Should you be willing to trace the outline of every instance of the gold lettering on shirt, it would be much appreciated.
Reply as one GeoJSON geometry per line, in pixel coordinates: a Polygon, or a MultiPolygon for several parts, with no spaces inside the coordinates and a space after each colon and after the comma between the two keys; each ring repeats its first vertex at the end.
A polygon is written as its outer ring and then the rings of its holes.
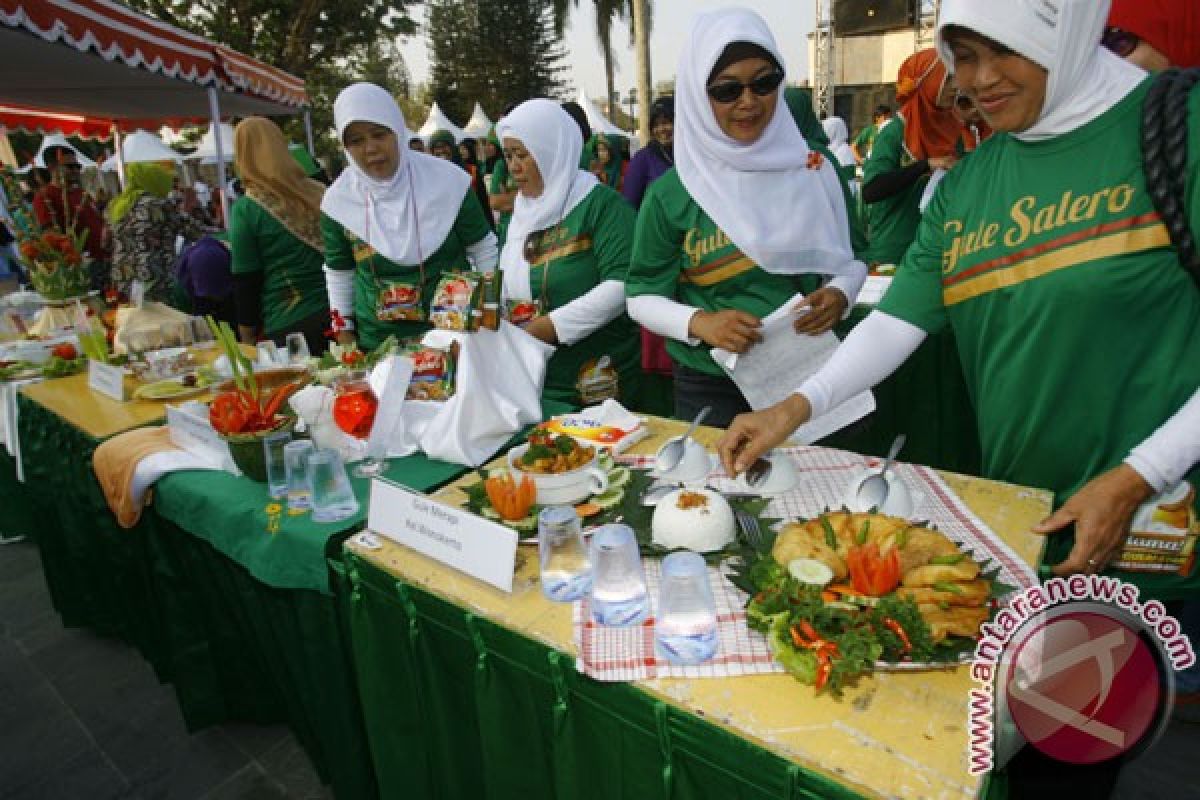
{"type": "Polygon", "coordinates": [[[948,220],[943,227],[951,243],[949,248],[943,252],[943,273],[948,274],[954,270],[961,258],[994,247],[1001,228],[998,223],[981,221],[975,228],[964,235],[962,222],[958,220],[948,220]]]}
{"type": "Polygon", "coordinates": [[[696,227],[688,230],[684,242],[684,249],[693,268],[699,266],[704,258],[726,247],[732,243],[726,234],[720,229],[709,235],[701,238],[700,232],[696,227]]]}

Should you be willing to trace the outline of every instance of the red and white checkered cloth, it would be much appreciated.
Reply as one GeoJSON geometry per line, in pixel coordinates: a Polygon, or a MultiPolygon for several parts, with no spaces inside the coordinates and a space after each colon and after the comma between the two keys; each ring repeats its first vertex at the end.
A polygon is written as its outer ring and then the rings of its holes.
{"type": "MultiPolygon", "coordinates": [[[[717,654],[709,661],[697,666],[677,666],[655,655],[653,611],[657,604],[660,568],[658,559],[643,560],[652,612],[643,624],[626,628],[602,626],[592,621],[587,598],[574,605],[574,629],[578,670],[601,681],[629,681],[666,677],[722,677],[783,671],[771,656],[764,636],[746,626],[744,608],[746,595],[731,584],[717,568],[710,567],[709,576],[719,621],[717,654]]],[[[1036,573],[959,499],[931,468],[897,463],[894,469],[907,486],[914,501],[913,519],[927,521],[951,538],[978,561],[1000,567],[999,581],[1023,590],[1036,584],[1036,573]]],[[[849,482],[866,467],[878,464],[878,459],[838,450],[815,447],[800,447],[777,450],[791,459],[799,478],[796,488],[772,499],[763,516],[787,520],[812,517],[829,508],[840,508],[849,482]]],[[[620,463],[640,468],[649,466],[652,456],[622,456],[620,463]]],[[[710,484],[720,488],[735,489],[718,467],[710,477],[710,484]]],[[[902,669],[923,669],[924,665],[892,665],[902,669]]]]}

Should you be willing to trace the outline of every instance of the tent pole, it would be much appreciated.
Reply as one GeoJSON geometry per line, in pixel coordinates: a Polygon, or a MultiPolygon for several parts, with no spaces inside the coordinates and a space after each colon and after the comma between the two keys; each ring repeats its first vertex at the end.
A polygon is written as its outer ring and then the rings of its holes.
{"type": "Polygon", "coordinates": [[[310,109],[305,108],[303,115],[303,120],[306,137],[306,141],[309,154],[312,158],[316,159],[316,151],[315,151],[310,109]]]}
{"type": "Polygon", "coordinates": [[[123,138],[118,126],[115,122],[112,128],[114,141],[115,151],[117,161],[119,182],[120,186],[124,191],[126,180],[124,155],[123,152],[123,138]]]}
{"type": "Polygon", "coordinates": [[[227,231],[230,210],[230,206],[225,176],[223,144],[221,138],[221,126],[218,95],[214,87],[207,88],[217,161],[216,167],[217,175],[217,185],[221,201],[223,226],[227,231]]]}

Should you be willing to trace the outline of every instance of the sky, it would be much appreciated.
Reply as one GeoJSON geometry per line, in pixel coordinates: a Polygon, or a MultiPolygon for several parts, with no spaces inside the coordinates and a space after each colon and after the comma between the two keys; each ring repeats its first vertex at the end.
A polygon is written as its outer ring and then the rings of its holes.
{"type": "MultiPolygon", "coordinates": [[[[690,19],[695,13],[736,5],[754,9],[766,19],[776,38],[787,66],[787,78],[791,83],[807,78],[807,36],[814,29],[814,0],[741,0],[735,3],[728,0],[650,0],[653,6],[653,27],[651,32],[652,84],[673,77],[690,19]]],[[[593,5],[585,0],[581,0],[572,12],[565,38],[569,79],[575,84],[567,89],[572,96],[576,86],[584,88],[589,97],[603,98],[606,90],[603,64],[596,38],[593,5]]],[[[613,31],[613,45],[618,60],[614,79],[623,100],[632,86],[636,85],[635,66],[628,25],[618,22],[613,31]]],[[[400,39],[400,48],[415,83],[426,83],[429,78],[429,57],[426,39],[419,29],[418,34],[400,39]]],[[[422,6],[413,15],[419,26],[424,23],[424,11],[422,6]]]]}

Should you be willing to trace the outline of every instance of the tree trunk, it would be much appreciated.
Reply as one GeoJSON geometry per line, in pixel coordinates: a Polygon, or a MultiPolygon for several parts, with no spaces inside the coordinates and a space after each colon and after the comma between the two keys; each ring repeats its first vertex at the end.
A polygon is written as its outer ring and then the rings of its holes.
{"type": "MultiPolygon", "coordinates": [[[[608,117],[610,121],[615,121],[614,110],[615,79],[614,74],[614,60],[611,46],[610,44],[602,48],[606,80],[607,100],[605,106],[608,110],[608,117]]],[[[619,99],[615,104],[619,110],[619,99]]]]}
{"type": "Polygon", "coordinates": [[[647,0],[632,0],[638,96],[638,135],[642,145],[646,145],[650,140],[649,121],[649,111],[651,100],[651,65],[649,49],[648,15],[646,5],[647,0]]]}

